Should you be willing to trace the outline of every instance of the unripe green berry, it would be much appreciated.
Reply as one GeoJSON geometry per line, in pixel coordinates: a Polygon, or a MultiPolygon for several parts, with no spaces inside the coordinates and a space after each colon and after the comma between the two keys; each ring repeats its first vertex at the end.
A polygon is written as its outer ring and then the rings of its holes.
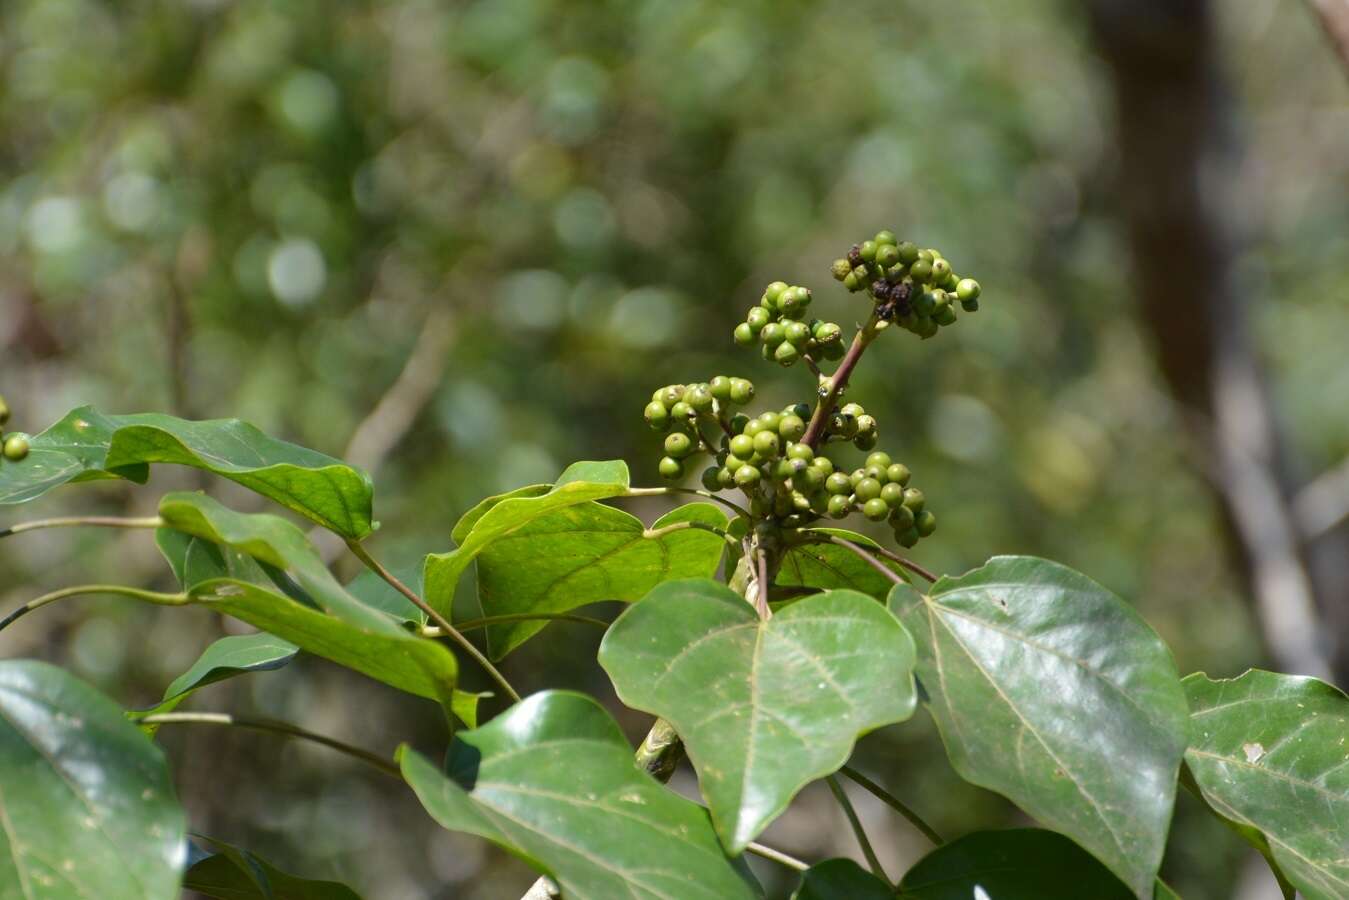
{"type": "Polygon", "coordinates": [[[968,300],[962,300],[961,305],[964,310],[968,312],[976,312],[979,308],[979,303],[978,299],[970,299],[968,300]]]}
{"type": "Polygon", "coordinates": [[[841,329],[838,324],[831,322],[820,322],[811,329],[813,339],[822,344],[829,343],[841,339],[841,329]]]}
{"type": "Polygon", "coordinates": [[[846,258],[840,258],[833,261],[830,268],[831,274],[837,281],[843,281],[851,271],[852,267],[846,258]]]}
{"type": "Polygon", "coordinates": [[[958,283],[956,287],[956,293],[959,300],[963,302],[978,299],[981,293],[981,288],[978,282],[971,278],[963,278],[958,283]]]}
{"type": "Polygon", "coordinates": [[[746,456],[742,457],[735,454],[728,454],[726,459],[724,465],[734,471],[739,469],[741,466],[751,464],[750,460],[752,459],[754,454],[752,453],[746,456]]]}
{"type": "Polygon", "coordinates": [[[719,375],[713,378],[709,383],[709,388],[713,397],[719,401],[725,402],[729,400],[731,391],[731,381],[727,376],[719,375]]]}
{"type": "Polygon", "coordinates": [[[852,503],[847,495],[840,494],[836,494],[830,497],[827,507],[827,513],[831,518],[838,519],[846,518],[852,510],[852,503]]]}
{"type": "Polygon", "coordinates": [[[0,396],[0,425],[4,425],[9,421],[11,414],[10,408],[4,398],[0,396]]]}
{"type": "Polygon", "coordinates": [[[756,341],[756,336],[748,324],[741,323],[735,327],[733,334],[733,339],[737,345],[744,346],[752,346],[756,341]]]}
{"type": "MultiPolygon", "coordinates": [[[[916,516],[915,527],[918,533],[922,537],[928,537],[935,531],[937,523],[936,516],[929,510],[924,510],[916,516]]],[[[6,445],[6,452],[8,449],[8,445],[6,445]]]]}
{"type": "Polygon", "coordinates": [[[888,482],[895,483],[901,486],[906,486],[911,478],[910,470],[906,466],[901,463],[894,463],[889,465],[886,471],[886,478],[888,482]]]}
{"type": "Polygon", "coordinates": [[[683,385],[669,385],[659,391],[658,396],[654,398],[659,400],[669,409],[682,399],[685,389],[683,385]]]}
{"type": "Polygon", "coordinates": [[[673,424],[677,426],[687,425],[687,419],[693,415],[693,409],[689,404],[681,400],[670,407],[669,411],[673,424]]]}
{"type": "Polygon", "coordinates": [[[745,379],[731,378],[731,393],[730,397],[732,401],[738,404],[744,404],[753,399],[755,392],[753,384],[745,379]]]}
{"type": "Polygon", "coordinates": [[[900,262],[904,265],[912,265],[919,257],[919,249],[913,242],[907,241],[902,241],[897,246],[900,262]]]}
{"type": "Polygon", "coordinates": [[[761,474],[757,468],[751,465],[746,464],[739,467],[735,473],[735,480],[736,484],[742,487],[747,487],[755,484],[760,480],[761,474]]]}
{"type": "Polygon", "coordinates": [[[800,348],[810,338],[810,330],[806,323],[799,321],[788,321],[784,326],[784,333],[786,341],[800,348]]]}
{"type": "Polygon", "coordinates": [[[877,424],[875,418],[869,415],[864,414],[857,417],[858,437],[874,437],[877,429],[877,424]]]}
{"type": "Polygon", "coordinates": [[[834,472],[826,478],[825,488],[828,493],[835,495],[842,495],[851,494],[853,487],[852,482],[848,475],[840,472],[834,472]]]}
{"type": "Polygon", "coordinates": [[[680,460],[667,456],[661,459],[659,463],[659,472],[661,476],[669,480],[675,480],[681,478],[684,473],[684,465],[680,460]]]}
{"type": "Polygon", "coordinates": [[[859,254],[862,260],[869,263],[875,260],[878,247],[876,241],[868,240],[860,244],[858,248],[859,254]]]}
{"type": "Polygon", "coordinates": [[[873,431],[866,434],[858,434],[853,441],[854,445],[857,449],[865,452],[873,449],[878,442],[878,435],[873,431]]]}
{"type": "Polygon", "coordinates": [[[812,467],[819,469],[823,473],[827,476],[834,473],[835,468],[833,462],[828,458],[822,455],[817,455],[812,462],[812,467]]]}
{"type": "Polygon", "coordinates": [[[865,410],[860,404],[853,402],[849,402],[840,407],[839,411],[842,415],[855,418],[864,414],[865,410]]]}
{"type": "Polygon", "coordinates": [[[904,492],[902,505],[910,509],[916,514],[922,510],[925,500],[923,492],[916,488],[907,488],[904,492]]]}
{"type": "Polygon", "coordinates": [[[751,419],[743,413],[737,413],[730,418],[730,427],[732,434],[742,434],[751,419]]]}
{"type": "Polygon", "coordinates": [[[684,401],[697,413],[706,413],[711,411],[714,403],[714,398],[709,385],[705,384],[697,384],[690,387],[686,392],[684,401]]]}
{"type": "Polygon", "coordinates": [[[840,360],[844,355],[846,351],[841,340],[835,340],[822,345],[820,349],[821,354],[826,360],[835,361],[840,360]]]}
{"type": "Polygon", "coordinates": [[[888,453],[880,451],[869,454],[865,461],[865,466],[876,466],[886,470],[892,464],[892,460],[888,453]]]}
{"type": "Polygon", "coordinates": [[[807,465],[800,461],[784,458],[779,460],[773,468],[773,474],[776,479],[780,481],[785,481],[792,478],[798,474],[798,464],[803,470],[807,465]]]}
{"type": "Polygon", "coordinates": [[[756,434],[753,439],[755,452],[770,458],[778,455],[780,447],[780,439],[775,432],[766,429],[756,434]]]}
{"type": "Polygon", "coordinates": [[[888,517],[890,510],[889,506],[881,499],[878,497],[867,501],[863,504],[862,511],[865,517],[871,521],[877,522],[883,521],[888,517]]]}
{"type": "Polygon", "coordinates": [[[791,461],[804,464],[793,478],[794,483],[801,489],[809,493],[817,493],[823,485],[825,478],[824,474],[818,469],[799,459],[795,459],[791,461]]]}
{"type": "MultiPolygon", "coordinates": [[[[795,414],[782,416],[778,426],[778,433],[785,441],[797,441],[805,434],[806,424],[804,420],[795,414]]],[[[806,446],[806,450],[811,449],[806,446]]]]}
{"type": "Polygon", "coordinates": [[[934,262],[940,255],[938,252],[931,248],[926,249],[920,249],[918,252],[918,260],[930,263],[934,262]]]}
{"type": "Polygon", "coordinates": [[[865,284],[864,280],[859,279],[854,270],[847,275],[842,280],[844,287],[851,292],[856,292],[862,288],[865,284]]]}
{"type": "Polygon", "coordinates": [[[666,437],[664,443],[665,454],[670,457],[676,459],[682,459],[693,453],[694,447],[692,439],[686,434],[682,432],[673,432],[666,437]]]}
{"type": "Polygon", "coordinates": [[[11,434],[4,439],[3,446],[3,456],[10,461],[20,461],[28,455],[30,450],[30,441],[28,435],[17,432],[11,434]]]}
{"type": "Polygon", "coordinates": [[[755,417],[748,422],[742,430],[743,434],[752,438],[761,431],[765,430],[765,426],[759,417],[755,417]]]}
{"type": "Polygon", "coordinates": [[[939,307],[932,317],[933,321],[940,326],[948,326],[953,324],[957,321],[957,316],[954,306],[950,305],[948,300],[947,305],[939,307]]]}
{"type": "Polygon", "coordinates": [[[879,481],[871,477],[865,477],[858,482],[854,488],[854,492],[858,501],[863,502],[879,497],[882,487],[879,481]]]}
{"type": "Polygon", "coordinates": [[[897,543],[906,548],[910,548],[916,545],[919,539],[919,534],[915,528],[911,527],[903,531],[896,530],[895,537],[897,543]]]}
{"type": "Polygon", "coordinates": [[[783,325],[779,323],[774,322],[765,325],[759,334],[759,338],[766,347],[774,347],[781,343],[785,339],[786,333],[783,325]]]}
{"type": "Polygon", "coordinates": [[[895,234],[889,229],[880,231],[875,235],[874,240],[877,245],[889,245],[894,246],[897,242],[895,234]]]}
{"type": "Polygon", "coordinates": [[[809,302],[808,296],[803,288],[792,287],[782,293],[778,300],[778,306],[783,316],[790,319],[797,317],[809,302]]]}
{"type": "Polygon", "coordinates": [[[937,306],[937,298],[935,292],[931,291],[925,291],[920,293],[914,298],[912,306],[915,312],[922,317],[928,317],[934,312],[937,306]]]}
{"type": "Polygon", "coordinates": [[[758,418],[764,431],[765,430],[776,432],[781,421],[781,414],[771,411],[765,411],[758,418]]]}
{"type": "Polygon", "coordinates": [[[925,283],[931,280],[932,274],[932,263],[921,258],[910,265],[910,275],[916,283],[925,283]]]}
{"type": "Polygon", "coordinates": [[[775,361],[784,366],[790,366],[797,362],[801,356],[801,352],[797,345],[784,341],[778,345],[776,349],[773,353],[773,357],[775,361]]]}
{"type": "Polygon", "coordinates": [[[929,338],[935,335],[939,328],[938,324],[934,320],[929,317],[921,317],[917,320],[915,331],[921,338],[929,338]]]}
{"type": "Polygon", "coordinates": [[[669,428],[669,412],[663,403],[657,401],[653,401],[645,407],[644,415],[645,420],[652,429],[660,431],[669,428]]]}
{"type": "Polygon", "coordinates": [[[886,470],[878,466],[872,465],[862,467],[864,477],[874,479],[882,484],[886,483],[886,470]]]}
{"type": "Polygon", "coordinates": [[[894,483],[887,483],[882,486],[880,496],[889,506],[898,506],[902,504],[904,489],[901,485],[894,483]]]}
{"type": "Polygon", "coordinates": [[[760,332],[762,328],[772,320],[772,316],[768,310],[761,306],[754,306],[748,311],[745,324],[747,324],[752,332],[756,335],[760,332]]]}
{"type": "Polygon", "coordinates": [[[754,441],[753,436],[745,434],[738,434],[731,438],[729,445],[729,449],[732,454],[742,459],[746,459],[754,452],[754,441]]]}
{"type": "Polygon", "coordinates": [[[899,255],[898,248],[891,244],[883,244],[878,246],[875,260],[877,264],[888,270],[890,268],[896,266],[899,262],[899,255]]]}
{"type": "Polygon", "coordinates": [[[781,294],[788,289],[788,285],[784,282],[780,281],[774,281],[765,287],[764,297],[772,303],[776,304],[781,294]]]}
{"type": "Polygon", "coordinates": [[[935,258],[932,264],[932,277],[935,282],[943,284],[951,272],[951,268],[949,262],[941,258],[935,258]]]}
{"type": "Polygon", "coordinates": [[[850,487],[855,488],[858,483],[866,477],[867,477],[863,468],[858,468],[849,474],[850,482],[850,487]]]}
{"type": "Polygon", "coordinates": [[[892,506],[891,513],[889,517],[889,521],[897,533],[905,531],[912,527],[915,521],[915,517],[913,513],[909,508],[902,505],[892,506]]]}
{"type": "Polygon", "coordinates": [[[704,469],[699,479],[706,490],[714,492],[720,490],[722,486],[719,477],[722,467],[714,465],[704,469]]]}

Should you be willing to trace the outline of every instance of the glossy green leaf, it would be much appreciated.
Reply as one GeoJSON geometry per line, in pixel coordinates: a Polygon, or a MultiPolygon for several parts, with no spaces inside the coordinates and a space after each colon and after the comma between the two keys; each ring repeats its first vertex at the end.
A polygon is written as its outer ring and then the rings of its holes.
{"type": "Polygon", "coordinates": [[[45,663],[26,660],[0,661],[0,900],[65,900],[74,896],[108,900],[171,900],[178,896],[179,874],[183,860],[185,823],[162,752],[124,716],[119,706],[67,672],[45,663]]]}
{"type": "Polygon", "coordinates": [[[1314,678],[1251,670],[1236,679],[1212,680],[1199,672],[1183,680],[1191,710],[1190,746],[1184,759],[1205,801],[1249,838],[1248,828],[1264,838],[1279,872],[1309,900],[1349,897],[1349,697],[1334,687],[1314,678]]]}
{"type": "Polygon", "coordinates": [[[541,516],[577,504],[627,494],[630,482],[627,465],[621,461],[574,463],[565,470],[550,490],[536,495],[536,487],[525,488],[479,504],[456,528],[458,548],[447,553],[428,555],[425,562],[425,598],[432,607],[446,616],[450,613],[457,584],[466,569],[486,547],[503,537],[508,536],[541,516]]]}
{"type": "Polygon", "coordinates": [[[918,642],[920,678],[953,766],[967,780],[1005,795],[1043,823],[1072,837],[1115,872],[1141,897],[1149,896],[1164,848],[1173,806],[1177,773],[1186,742],[1187,707],[1171,655],[1161,640],[1128,605],[1089,578],[1055,563],[1029,557],[999,557],[961,577],[940,579],[926,595],[905,584],[895,587],[889,602],[918,642]]]}
{"type": "Polygon", "coordinates": [[[317,603],[317,609],[266,586],[232,577],[209,579],[188,587],[192,600],[232,616],[318,655],[414,694],[451,705],[458,667],[452,654],[440,643],[411,634],[394,618],[355,599],[335,580],[299,527],[274,515],[238,513],[199,493],[167,494],[160,503],[160,515],[168,526],[211,542],[228,545],[278,569],[292,572],[303,591],[317,603]]]}
{"type": "Polygon", "coordinates": [[[397,753],[404,776],[430,814],[445,828],[479,835],[507,849],[556,880],[569,900],[648,900],[734,900],[759,896],[743,867],[724,857],[705,810],[668,790],[633,765],[632,750],[613,718],[594,699],[572,692],[548,691],[527,698],[479,729],[460,733],[452,743],[444,770],[404,745],[397,753]]]}
{"type": "Polygon", "coordinates": [[[894,895],[890,887],[850,859],[829,859],[812,866],[803,874],[799,885],[790,900],[890,900],[894,895]]]}
{"type": "MultiPolygon", "coordinates": [[[[377,574],[369,569],[363,569],[345,587],[347,592],[366,605],[382,611],[401,621],[407,622],[419,627],[425,625],[428,620],[427,614],[377,574]]],[[[423,592],[423,567],[421,559],[407,565],[388,565],[389,569],[396,578],[420,596],[423,592]]]]}
{"type": "Polygon", "coordinates": [[[289,663],[299,651],[296,645],[264,632],[254,634],[225,636],[212,643],[189,669],[179,676],[166,688],[162,701],[147,712],[160,713],[172,710],[199,688],[243,674],[279,669],[289,663]]]}
{"type": "Polygon", "coordinates": [[[970,900],[980,896],[995,900],[1130,900],[1134,893],[1102,864],[1066,836],[1036,828],[975,832],[935,849],[913,866],[901,879],[899,897],[905,900],[970,900]]]}
{"type": "Polygon", "coordinates": [[[172,528],[162,527],[156,530],[156,542],[179,584],[185,588],[210,578],[231,577],[265,584],[270,582],[265,572],[251,556],[226,545],[221,545],[172,528]]]}
{"type": "Polygon", "coordinates": [[[867,596],[853,591],[834,591],[807,597],[763,622],[745,600],[722,584],[703,578],[663,583],[619,616],[606,634],[598,656],[624,704],[666,718],[683,739],[721,840],[733,852],[739,852],[811,781],[837,770],[847,759],[858,736],[883,725],[907,719],[915,711],[914,642],[886,607],[867,596]]]}
{"type": "MultiPolygon", "coordinates": [[[[478,557],[478,594],[482,616],[565,611],[603,600],[635,601],[661,582],[680,578],[713,576],[719,565],[727,543],[719,535],[699,529],[687,528],[648,538],[644,524],[629,513],[591,501],[551,512],[492,542],[478,557]]],[[[548,625],[543,621],[524,621],[488,627],[487,642],[493,658],[501,658],[548,625]]],[[[697,503],[681,506],[652,524],[652,531],[692,521],[724,530],[728,517],[711,504],[697,503]]]]}
{"type": "Polygon", "coordinates": [[[348,887],[336,882],[305,879],[284,872],[251,852],[214,840],[194,836],[194,840],[213,851],[192,861],[183,879],[183,888],[220,900],[360,900],[359,895],[348,887]]]}
{"type": "MultiPolygon", "coordinates": [[[[887,597],[895,582],[883,575],[856,554],[846,548],[832,544],[806,544],[789,548],[784,555],[775,583],[782,587],[808,587],[820,590],[850,589],[881,599],[887,597]]],[[[863,535],[843,529],[817,528],[807,530],[818,534],[839,536],[866,548],[876,548],[876,542],[863,535]]],[[[902,578],[908,580],[907,574],[901,567],[882,558],[880,561],[902,578]]]]}
{"type": "Polygon", "coordinates": [[[228,478],[344,536],[359,539],[371,533],[372,486],[367,474],[323,454],[270,437],[238,419],[191,421],[159,414],[107,415],[83,406],[32,439],[32,450],[22,462],[0,467],[0,503],[17,503],[29,501],[66,482],[115,477],[144,482],[151,462],[192,466],[228,478]]]}
{"type": "Polygon", "coordinates": [[[537,484],[521,487],[505,493],[485,498],[461,516],[451,532],[451,539],[458,545],[462,545],[468,534],[485,513],[503,500],[533,497],[548,493],[552,488],[552,484],[537,484]]]}

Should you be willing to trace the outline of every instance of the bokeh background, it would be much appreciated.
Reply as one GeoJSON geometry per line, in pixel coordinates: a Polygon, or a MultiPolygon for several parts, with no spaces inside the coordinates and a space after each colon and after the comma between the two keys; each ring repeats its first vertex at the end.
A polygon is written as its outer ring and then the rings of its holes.
{"type": "MultiPolygon", "coordinates": [[[[726,373],[751,377],[772,406],[802,397],[810,378],[735,350],[729,332],[770,279],[812,285],[821,313],[848,324],[865,312],[828,278],[829,261],[882,226],[942,252],[984,284],[983,308],[931,341],[889,334],[861,365],[852,395],[880,418],[884,443],[915,470],[943,525],[918,553],[928,567],[956,573],[999,553],[1039,553],[1085,571],[1132,601],[1172,646],[1181,670],[1231,676],[1255,664],[1349,679],[1344,516],[1349,468],[1349,81],[1311,6],[1294,0],[760,2],[501,0],[320,3],[316,0],[4,0],[0,9],[0,389],[16,412],[11,427],[37,432],[74,405],[208,417],[238,415],[269,431],[369,467],[376,476],[379,554],[401,564],[448,546],[453,521],[482,495],[551,478],[573,458],[626,458],[640,483],[656,484],[657,445],[639,413],[653,387],[726,373]]],[[[346,881],[368,898],[518,897],[533,873],[480,840],[439,831],[407,792],[324,751],[245,732],[161,730],[195,830],[248,847],[291,872],[346,881]]],[[[89,599],[49,608],[6,631],[0,653],[59,661],[131,706],[147,704],[231,623],[206,615],[89,599]]],[[[406,739],[434,752],[446,739],[437,710],[316,660],[204,690],[194,707],[276,715],[384,752],[406,739]]],[[[949,834],[1022,821],[1002,799],[960,782],[924,713],[861,741],[860,765],[949,834]]],[[[0,597],[7,609],[47,588],[88,580],[168,583],[148,535],[47,531],[3,542],[0,597]]],[[[1271,888],[1241,844],[1182,794],[1163,875],[1189,900],[1267,897],[1271,888]]],[[[528,691],[561,683],[613,700],[584,626],[556,625],[510,660],[507,673],[528,691]]],[[[207,484],[188,472],[159,470],[148,488],[106,483],[61,490],[4,521],[66,511],[147,514],[162,490],[207,484]]],[[[825,790],[807,789],[764,840],[811,859],[858,853],[825,790]]],[[[862,795],[855,798],[893,875],[925,852],[921,836],[862,795]]],[[[228,503],[259,509],[255,497],[211,483],[228,503]]],[[[624,721],[635,740],[649,723],[631,713],[624,721]]],[[[781,871],[759,869],[768,885],[783,891],[781,871]]]]}

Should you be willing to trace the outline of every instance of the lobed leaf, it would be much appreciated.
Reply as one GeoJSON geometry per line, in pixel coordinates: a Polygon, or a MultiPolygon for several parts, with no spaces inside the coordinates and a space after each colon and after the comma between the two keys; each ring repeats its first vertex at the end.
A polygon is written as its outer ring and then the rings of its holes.
{"type": "Polygon", "coordinates": [[[228,478],[346,537],[360,540],[371,532],[372,485],[367,474],[325,454],[273,438],[237,419],[192,421],[161,414],[105,415],[90,407],[80,407],[32,439],[30,453],[22,462],[0,467],[0,505],[27,502],[66,482],[118,477],[144,483],[151,462],[191,466],[228,478]]]}
{"type": "Polygon", "coordinates": [[[191,863],[183,878],[183,888],[220,900],[360,900],[359,895],[350,888],[337,882],[303,879],[284,872],[249,851],[212,839],[194,836],[196,841],[211,849],[213,853],[199,853],[191,863]]]}
{"type": "Polygon", "coordinates": [[[60,668],[34,660],[0,660],[0,900],[64,900],[73,896],[109,900],[170,900],[177,897],[183,856],[185,823],[162,752],[126,718],[118,705],[60,668]]]}
{"type": "Polygon", "coordinates": [[[915,644],[899,621],[879,602],[855,591],[833,591],[799,600],[764,622],[744,599],[725,586],[704,578],[663,583],[626,611],[609,627],[598,656],[623,703],[667,719],[684,741],[719,836],[730,851],[738,853],[778,815],[805,784],[837,770],[846,760],[858,735],[911,716],[918,702],[913,677],[915,644]]]}
{"type": "Polygon", "coordinates": [[[967,780],[1007,796],[1040,821],[1073,838],[1122,878],[1140,898],[1151,896],[1172,813],[1178,768],[1186,743],[1187,707],[1172,658],[1164,643],[1127,604],[1087,577],[1055,563],[1030,557],[999,557],[959,578],[941,578],[925,595],[908,585],[896,586],[888,602],[918,641],[918,673],[954,768],[967,780]]]}
{"type": "Polygon", "coordinates": [[[1183,680],[1191,711],[1190,745],[1184,757],[1203,799],[1273,861],[1276,872],[1310,900],[1349,897],[1349,697],[1335,687],[1314,678],[1250,670],[1236,679],[1213,680],[1198,672],[1183,680]]]}
{"type": "Polygon", "coordinates": [[[432,817],[444,827],[485,837],[553,877],[570,900],[607,900],[618,896],[638,900],[731,900],[761,896],[743,866],[723,854],[705,810],[671,792],[634,766],[631,749],[613,718],[593,699],[572,692],[548,691],[531,696],[478,729],[459,733],[452,744],[444,770],[404,745],[397,753],[404,776],[432,817]]]}
{"type": "MultiPolygon", "coordinates": [[[[650,538],[642,522],[627,512],[590,501],[543,515],[487,546],[478,557],[478,596],[483,616],[519,613],[562,612],[602,600],[635,601],[664,580],[714,575],[727,545],[719,535],[693,527],[650,538]]],[[[488,627],[487,642],[493,658],[500,659],[547,626],[547,621],[524,621],[488,627]]],[[[695,503],[679,507],[652,524],[652,531],[687,521],[725,529],[728,517],[711,504],[695,503]]]]}
{"type": "Polygon", "coordinates": [[[484,549],[495,541],[513,533],[541,516],[569,506],[626,494],[631,484],[626,464],[621,461],[603,462],[577,462],[567,468],[552,487],[543,493],[537,493],[538,486],[528,487],[481,502],[462,519],[452,534],[459,546],[448,553],[430,554],[426,557],[424,579],[427,603],[446,616],[450,615],[457,583],[466,569],[484,549]]]}

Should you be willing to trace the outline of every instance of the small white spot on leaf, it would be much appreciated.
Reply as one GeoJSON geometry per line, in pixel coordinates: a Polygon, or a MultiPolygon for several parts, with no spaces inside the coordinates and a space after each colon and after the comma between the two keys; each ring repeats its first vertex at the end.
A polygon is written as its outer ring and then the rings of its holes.
{"type": "Polygon", "coordinates": [[[1242,749],[1248,763],[1253,764],[1257,762],[1265,753],[1263,746],[1259,743],[1244,743],[1242,749]]]}

